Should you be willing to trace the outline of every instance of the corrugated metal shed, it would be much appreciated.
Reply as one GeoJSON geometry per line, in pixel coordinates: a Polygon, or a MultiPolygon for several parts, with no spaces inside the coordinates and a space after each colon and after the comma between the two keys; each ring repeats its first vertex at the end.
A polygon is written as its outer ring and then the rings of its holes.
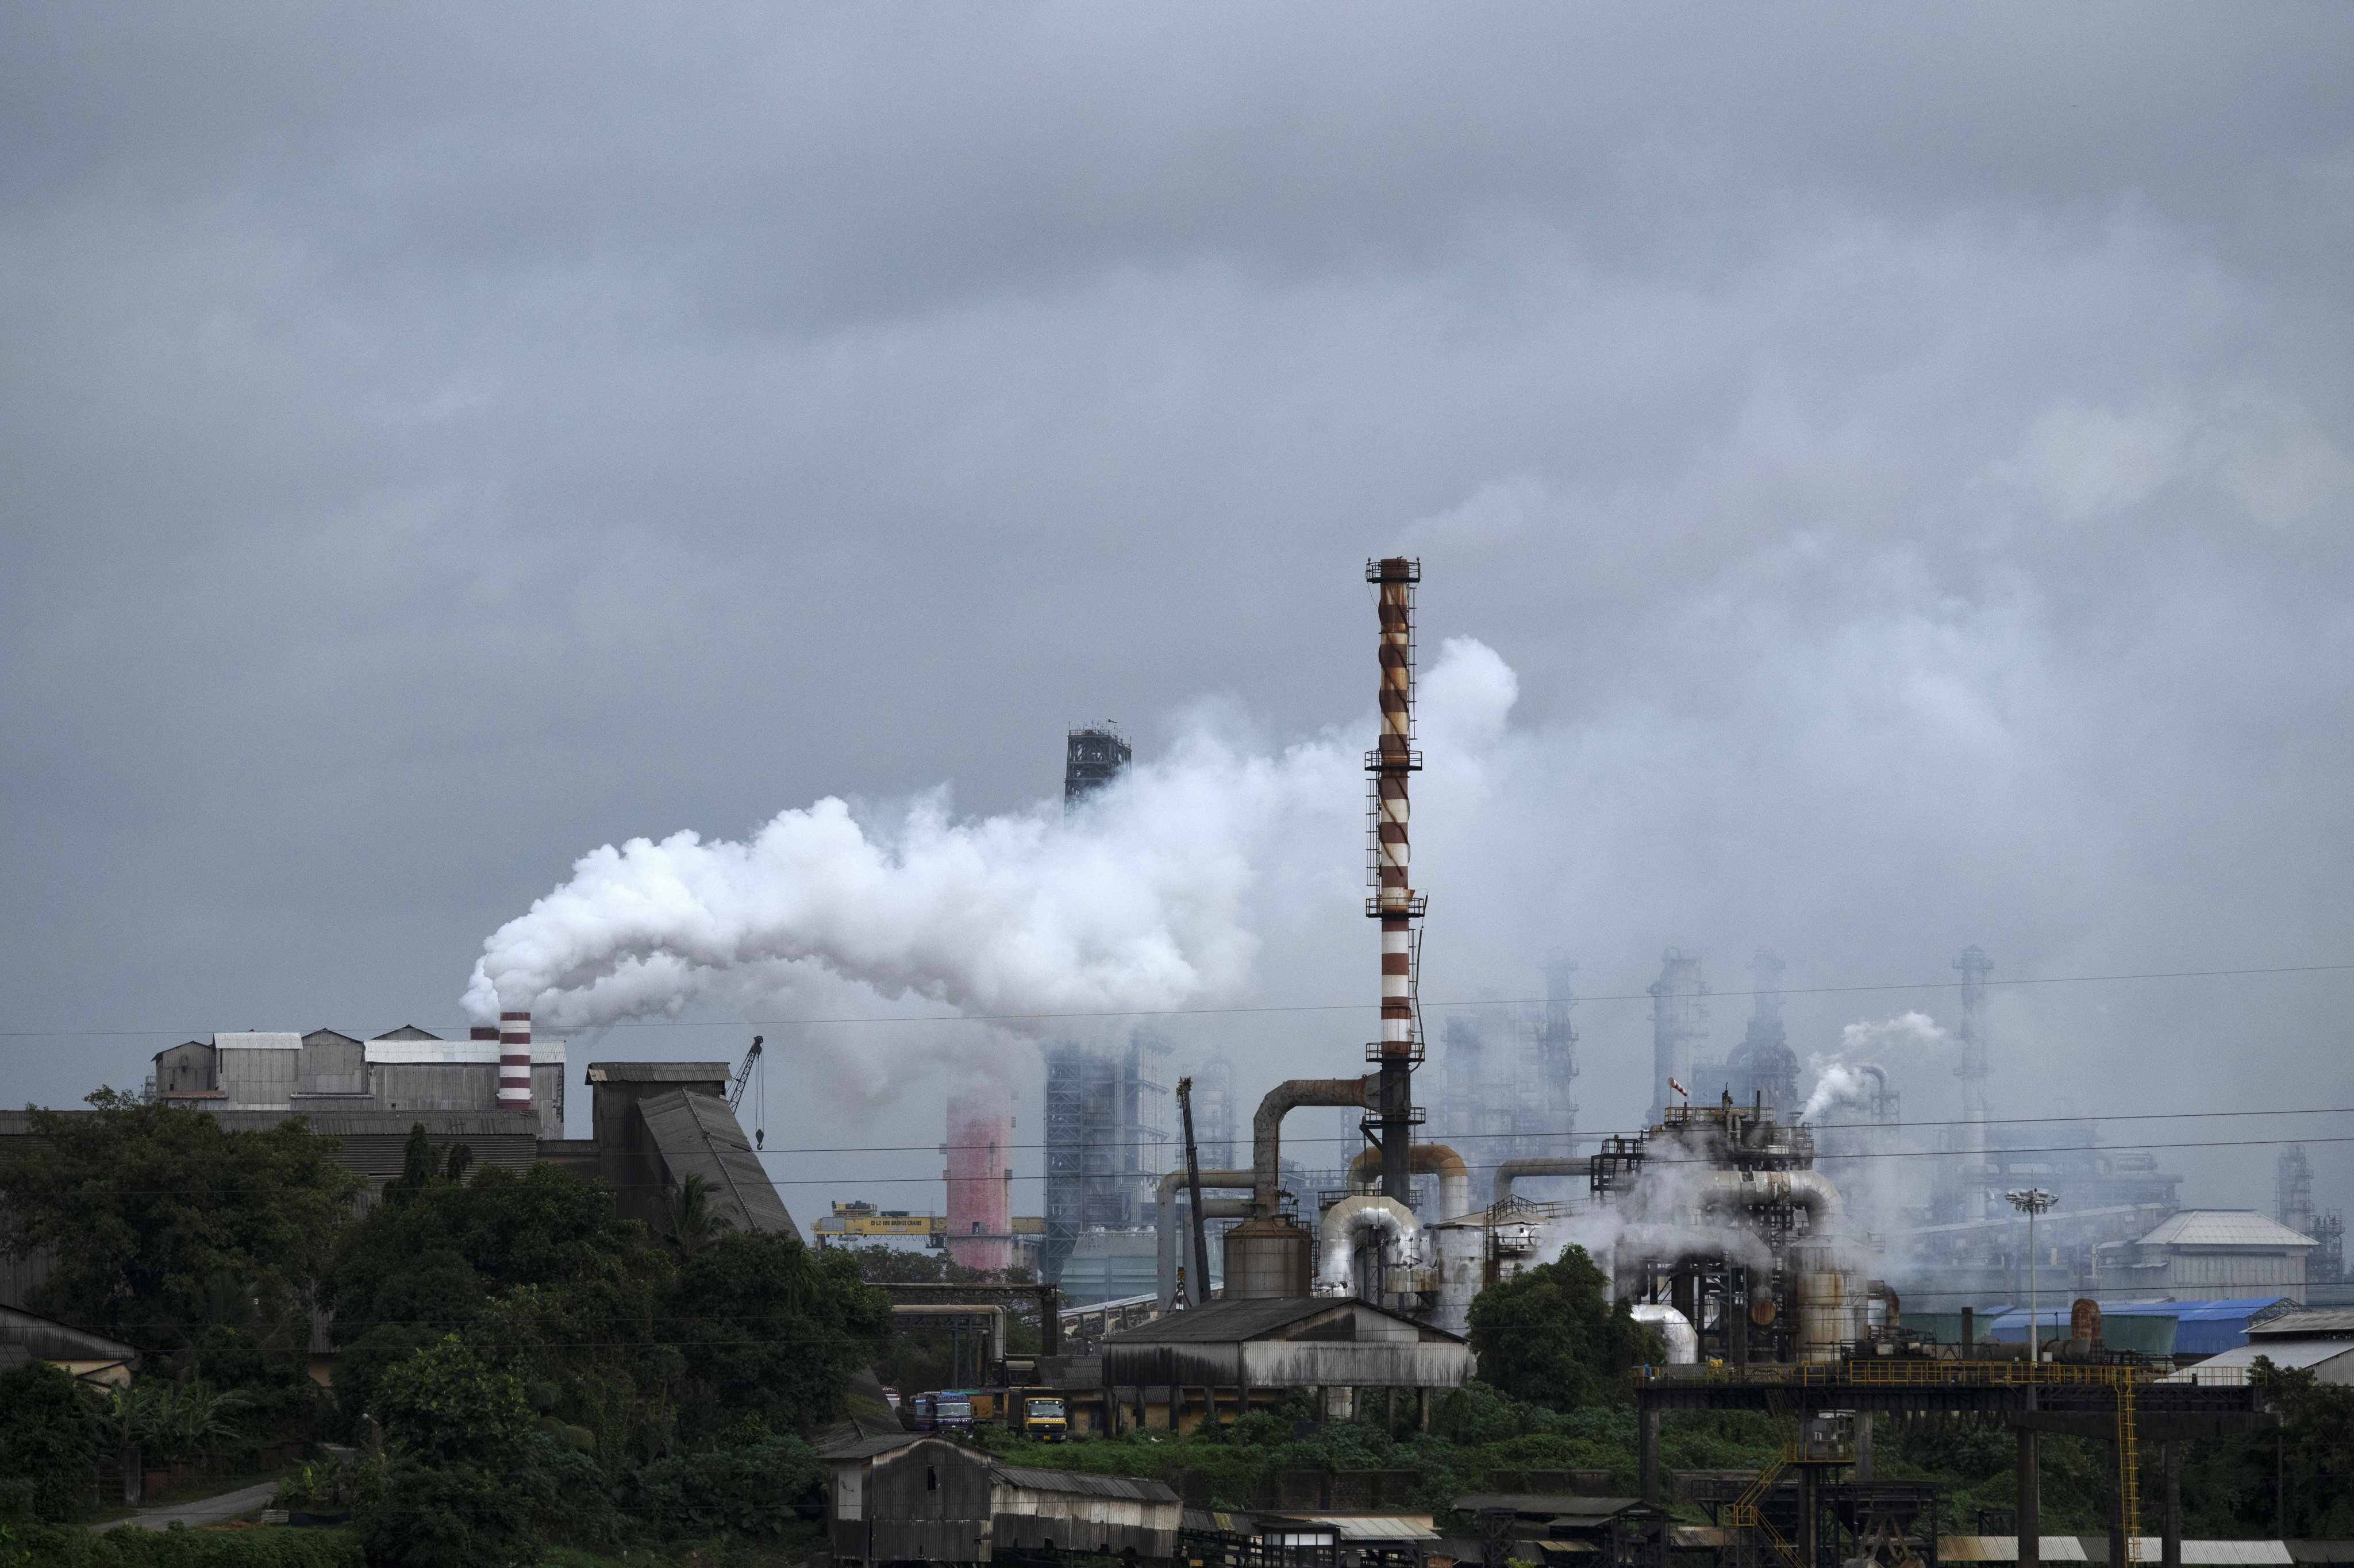
{"type": "Polygon", "coordinates": [[[2314,1370],[2321,1382],[2336,1384],[2354,1384],[2354,1340],[2325,1338],[2256,1340],[2218,1353],[2161,1381],[2194,1383],[2220,1372],[2250,1367],[2261,1357],[2285,1370],[2314,1370]]]}
{"type": "MultiPolygon", "coordinates": [[[[2277,1295],[2263,1297],[2102,1303],[2103,1318],[2151,1314],[2175,1317],[2178,1322],[2174,1351],[2184,1355],[2212,1355],[2246,1342],[2253,1319],[2287,1299],[2277,1295]]],[[[1989,1324],[1982,1332],[2014,1343],[2025,1340],[2028,1309],[2021,1306],[1981,1316],[1980,1321],[1989,1324]]],[[[2041,1308],[2040,1315],[2048,1336],[2055,1326],[2063,1333],[2068,1322],[2068,1308],[2063,1306],[2041,1308]]]]}
{"type": "Polygon", "coordinates": [[[217,1033],[212,1042],[217,1049],[299,1051],[302,1044],[300,1032],[255,1032],[217,1033]]]}
{"type": "Polygon", "coordinates": [[[831,1463],[867,1459],[925,1441],[937,1440],[925,1434],[899,1433],[864,1438],[830,1447],[818,1455],[822,1460],[831,1463]]]}
{"type": "Polygon", "coordinates": [[[1453,1335],[1362,1300],[1324,1298],[1254,1299],[1213,1304],[1112,1334],[1102,1344],[1103,1379],[1108,1386],[1260,1388],[1318,1386],[1453,1388],[1469,1382],[1475,1364],[1468,1345],[1453,1335]]]}
{"type": "Polygon", "coordinates": [[[2248,1331],[2252,1340],[2278,1337],[2354,1337],[2354,1308],[2330,1308],[2290,1312],[2251,1325],[2248,1331]]]}
{"type": "Polygon", "coordinates": [[[2140,1239],[2141,1245],[2261,1247],[2310,1247],[2314,1239],[2287,1227],[2255,1210],[2185,1210],[2169,1217],[2140,1239]]]}
{"type": "Polygon", "coordinates": [[[1452,1507],[1458,1511],[1474,1514],[1488,1510],[1508,1510],[1519,1515],[1532,1519],[1573,1519],[1584,1521],[1597,1521],[1644,1505],[1636,1498],[1605,1498],[1563,1495],[1480,1494],[1454,1499],[1452,1507]]]}
{"type": "Polygon", "coordinates": [[[672,1184],[683,1183],[689,1174],[700,1174],[715,1190],[715,1203],[734,1205],[733,1222],[746,1229],[799,1236],[799,1229],[758,1160],[734,1114],[724,1100],[680,1088],[643,1097],[637,1107],[672,1184]]]}
{"type": "Polygon", "coordinates": [[[991,1477],[1030,1490],[1119,1499],[1133,1501],[1174,1504],[1179,1501],[1178,1494],[1161,1481],[1024,1467],[994,1466],[991,1477]]]}
{"type": "Polygon", "coordinates": [[[1432,1542],[1439,1539],[1429,1513],[1396,1513],[1364,1511],[1260,1511],[1252,1515],[1258,1534],[1290,1533],[1302,1529],[1327,1531],[1342,1545],[1394,1542],[1432,1542]]]}

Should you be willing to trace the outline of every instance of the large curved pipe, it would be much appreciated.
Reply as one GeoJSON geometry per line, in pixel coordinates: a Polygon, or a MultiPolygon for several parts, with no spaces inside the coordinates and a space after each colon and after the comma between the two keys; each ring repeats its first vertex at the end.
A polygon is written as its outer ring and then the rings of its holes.
{"type": "Polygon", "coordinates": [[[1339,1201],[1324,1213],[1319,1241],[1319,1258],[1314,1287],[1318,1296],[1347,1297],[1353,1292],[1355,1253],[1363,1238],[1371,1234],[1382,1246],[1394,1243],[1403,1254],[1401,1261],[1415,1262],[1420,1229],[1410,1209],[1395,1200],[1377,1195],[1354,1195],[1339,1201]]]}
{"type": "Polygon", "coordinates": [[[1280,1129],[1283,1118],[1289,1110],[1305,1107],[1340,1107],[1364,1109],[1369,1104],[1367,1085],[1363,1078],[1290,1080],[1278,1085],[1264,1097],[1254,1117],[1254,1169],[1253,1190],[1256,1219],[1274,1219],[1278,1213],[1280,1179],[1280,1129]]]}
{"type": "MultiPolygon", "coordinates": [[[[1436,1174],[1438,1178],[1438,1219],[1456,1219],[1472,1212],[1469,1170],[1460,1156],[1448,1146],[1435,1144],[1416,1144],[1410,1147],[1409,1173],[1436,1174]]],[[[1347,1181],[1351,1190],[1370,1186],[1379,1181],[1383,1154],[1379,1147],[1370,1147],[1361,1151],[1349,1164],[1347,1181]]]]}
{"type": "Polygon", "coordinates": [[[1585,1176],[1590,1172],[1590,1159],[1581,1158],[1533,1158],[1505,1160],[1497,1166],[1493,1181],[1491,1202],[1500,1202],[1511,1196],[1514,1181],[1520,1177],[1562,1176],[1565,1175],[1585,1176]]]}
{"type": "Polygon", "coordinates": [[[1631,1308],[1634,1320],[1657,1332],[1663,1342],[1669,1364],[1679,1365],[1697,1364],[1699,1338],[1696,1330],[1681,1312],[1673,1307],[1662,1304],[1638,1304],[1631,1308]]]}
{"type": "MultiPolygon", "coordinates": [[[[1162,1177],[1158,1186],[1156,1202],[1156,1290],[1160,1311],[1169,1312],[1173,1301],[1178,1235],[1175,1221],[1178,1193],[1185,1188],[1188,1179],[1182,1168],[1162,1177]]],[[[1202,1170],[1199,1182],[1204,1189],[1249,1190],[1252,1180],[1251,1171],[1234,1170],[1202,1170]]],[[[1204,1218],[1249,1218],[1251,1213],[1248,1199],[1212,1199],[1204,1197],[1204,1218]]]]}
{"type": "Polygon", "coordinates": [[[1821,1173],[1810,1171],[1717,1171],[1710,1174],[1702,1186],[1700,1199],[1702,1208],[1723,1206],[1755,1207],[1787,1202],[1808,1213],[1810,1236],[1820,1238],[1840,1234],[1843,1229],[1845,1205],[1836,1187],[1821,1173]]]}

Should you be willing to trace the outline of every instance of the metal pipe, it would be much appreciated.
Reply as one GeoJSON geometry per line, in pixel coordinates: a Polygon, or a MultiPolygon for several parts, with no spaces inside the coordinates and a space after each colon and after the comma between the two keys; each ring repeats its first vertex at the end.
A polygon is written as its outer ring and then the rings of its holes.
{"type": "Polygon", "coordinates": [[[1500,1202],[1512,1195],[1512,1187],[1517,1178],[1564,1175],[1585,1176],[1590,1173],[1590,1160],[1584,1157],[1573,1158],[1533,1158],[1505,1160],[1498,1165],[1494,1174],[1491,1202],[1500,1202]]]}
{"type": "MultiPolygon", "coordinates": [[[[1176,1267],[1177,1234],[1174,1221],[1177,1192],[1188,1183],[1187,1172],[1178,1170],[1162,1177],[1157,1189],[1155,1223],[1156,1235],[1156,1294],[1161,1311],[1167,1312],[1172,1308],[1176,1267]]],[[[1235,1170],[1204,1170],[1199,1172],[1200,1184],[1204,1189],[1250,1190],[1253,1172],[1235,1170]]],[[[1252,1211],[1248,1199],[1204,1200],[1203,1218],[1249,1218],[1252,1211]]],[[[1206,1280],[1201,1288],[1206,1294],[1206,1280]]]]}
{"type": "MultiPolygon", "coordinates": [[[[1469,1168],[1459,1154],[1447,1145],[1425,1143],[1410,1147],[1409,1173],[1435,1174],[1439,1178],[1438,1220],[1454,1219],[1469,1213],[1473,1208],[1469,1168]]],[[[1350,1163],[1346,1179],[1352,1190],[1369,1184],[1368,1171],[1377,1173],[1383,1155],[1378,1148],[1369,1148],[1360,1151],[1350,1163]]]]}
{"type": "Polygon", "coordinates": [[[1315,1291],[1318,1296],[1345,1297],[1353,1293],[1355,1253],[1363,1237],[1372,1235],[1379,1246],[1396,1245],[1402,1254],[1400,1261],[1410,1265],[1416,1261],[1420,1228],[1408,1206],[1388,1196],[1352,1195],[1332,1205],[1322,1217],[1315,1291]]]}
{"type": "Polygon", "coordinates": [[[1844,1204],[1836,1186],[1819,1172],[1808,1171],[1765,1172],[1717,1171],[1710,1173],[1702,1188],[1700,1202],[1702,1208],[1723,1206],[1756,1207],[1785,1203],[1805,1210],[1809,1217],[1811,1236],[1820,1238],[1841,1234],[1844,1223],[1844,1204]]]}
{"type": "Polygon", "coordinates": [[[1634,1320],[1657,1331],[1665,1345],[1669,1365],[1696,1365],[1698,1359],[1698,1334],[1690,1319],[1674,1307],[1662,1304],[1638,1304],[1631,1308],[1634,1320]]]}
{"type": "Polygon", "coordinates": [[[1263,1098],[1254,1117],[1254,1166],[1252,1179],[1256,1218],[1273,1219],[1278,1214],[1280,1129],[1283,1118],[1291,1109],[1306,1107],[1338,1107],[1363,1108],[1368,1106],[1367,1082],[1360,1078],[1289,1080],[1278,1085],[1263,1098]]]}

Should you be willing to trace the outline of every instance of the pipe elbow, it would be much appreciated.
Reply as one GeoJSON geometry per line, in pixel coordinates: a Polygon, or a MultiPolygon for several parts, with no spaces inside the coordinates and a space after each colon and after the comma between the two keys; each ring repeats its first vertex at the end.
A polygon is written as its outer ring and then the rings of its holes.
{"type": "Polygon", "coordinates": [[[1417,1261],[1420,1228],[1410,1209],[1394,1200],[1371,1194],[1344,1198],[1325,1213],[1320,1235],[1315,1290],[1319,1297],[1347,1297],[1354,1292],[1354,1256],[1363,1238],[1370,1237],[1385,1249],[1394,1246],[1399,1255],[1395,1261],[1410,1264],[1417,1261]]]}
{"type": "Polygon", "coordinates": [[[1631,1308],[1635,1320],[1657,1332],[1664,1344],[1670,1365],[1695,1365],[1698,1359],[1698,1334],[1691,1321],[1677,1308],[1664,1304],[1639,1304],[1631,1308]]]}

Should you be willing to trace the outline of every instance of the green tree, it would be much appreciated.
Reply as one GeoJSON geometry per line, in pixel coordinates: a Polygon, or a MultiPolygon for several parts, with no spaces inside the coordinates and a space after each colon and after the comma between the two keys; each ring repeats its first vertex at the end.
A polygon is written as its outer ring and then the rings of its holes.
{"type": "Polygon", "coordinates": [[[848,1377],[875,1359],[890,1339],[888,1301],[860,1280],[856,1261],[844,1254],[811,1252],[798,1238],[758,1233],[725,1234],[684,1261],[673,1296],[673,1332],[690,1378],[698,1417],[707,1426],[732,1414],[758,1414],[774,1432],[795,1434],[841,1415],[848,1377]]]}
{"type": "Polygon", "coordinates": [[[1528,1269],[1513,1279],[1479,1292],[1469,1310],[1469,1342],[1478,1358],[1480,1378],[1516,1399],[1558,1410],[1624,1402],[1629,1395],[1629,1373],[1636,1365],[1664,1359],[1656,1338],[1633,1319],[1628,1303],[1608,1301],[1607,1281],[1582,1247],[1571,1245],[1553,1263],[1528,1269]]]}
{"type": "Polygon", "coordinates": [[[91,1462],[98,1453],[101,1436],[92,1421],[89,1396],[69,1373],[45,1361],[30,1361],[0,1372],[0,1481],[12,1482],[34,1519],[55,1521],[77,1518],[88,1501],[91,1462]]]}
{"type": "Polygon", "coordinates": [[[378,1382],[374,1410],[393,1446],[402,1454],[429,1465],[443,1466],[468,1461],[495,1465],[511,1458],[532,1424],[532,1414],[521,1379],[491,1367],[453,1333],[391,1367],[378,1382]]]}
{"type": "MultiPolygon", "coordinates": [[[[89,1114],[30,1110],[32,1137],[0,1166],[0,1250],[18,1258],[54,1247],[57,1266],[31,1299],[35,1310],[162,1352],[183,1351],[199,1338],[210,1279],[227,1274],[254,1298],[261,1316],[273,1323],[299,1312],[327,1265],[334,1239],[363,1182],[334,1161],[338,1141],[313,1133],[299,1117],[264,1130],[228,1130],[208,1113],[157,1105],[103,1089],[89,1097],[89,1114]]],[[[281,1361],[278,1372],[291,1377],[300,1365],[281,1361]]]]}
{"type": "Polygon", "coordinates": [[[736,1227],[737,1205],[717,1196],[717,1188],[699,1173],[688,1173],[681,1183],[662,1192],[666,1237],[684,1255],[696,1252],[736,1227]]]}
{"type": "Polygon", "coordinates": [[[643,1225],[617,1217],[610,1191],[541,1163],[522,1175],[493,1166],[461,1182],[413,1131],[411,1173],[341,1237],[323,1298],[331,1308],[342,1355],[337,1372],[338,1401],[348,1413],[372,1409],[376,1385],[389,1368],[450,1332],[463,1331],[484,1360],[531,1381],[613,1375],[655,1344],[659,1304],[671,1281],[671,1263],[663,1252],[647,1246],[643,1225]]]}

